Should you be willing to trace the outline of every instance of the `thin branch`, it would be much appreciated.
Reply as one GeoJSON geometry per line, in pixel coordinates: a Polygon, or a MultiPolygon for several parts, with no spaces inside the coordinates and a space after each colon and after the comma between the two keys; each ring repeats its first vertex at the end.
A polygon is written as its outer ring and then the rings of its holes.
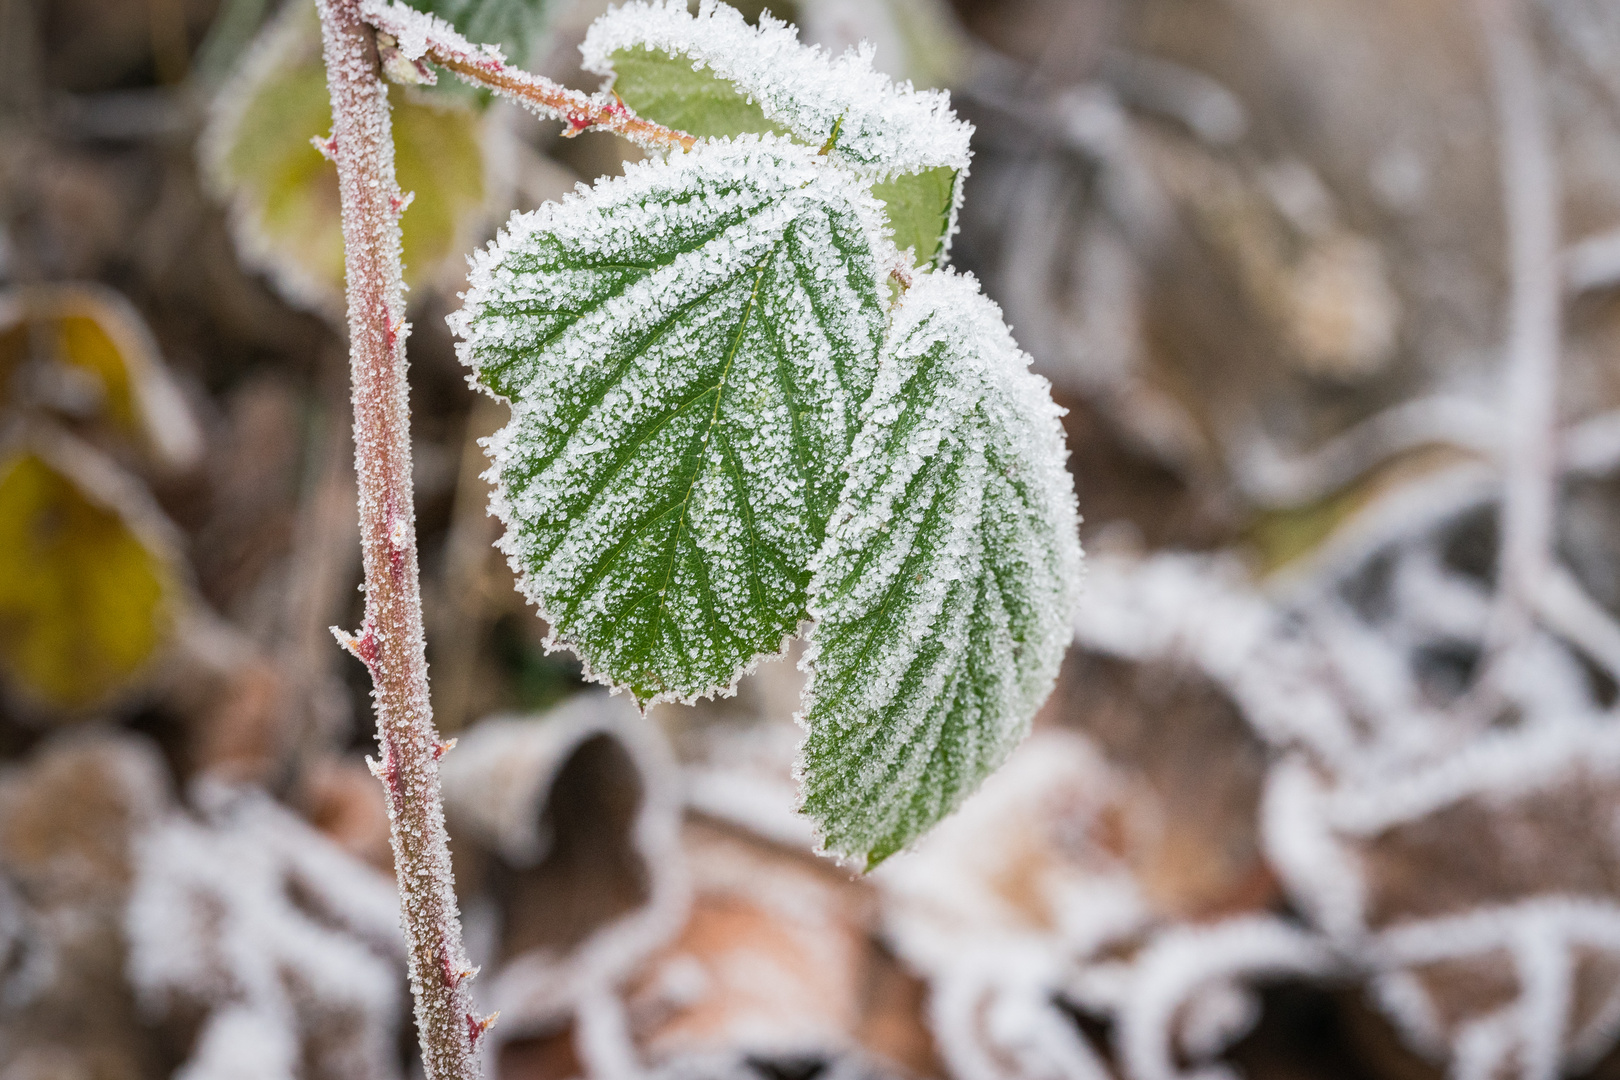
{"type": "Polygon", "coordinates": [[[638,117],[615,96],[587,95],[507,64],[500,51],[488,45],[474,45],[444,21],[399,4],[373,0],[363,0],[362,15],[375,29],[392,37],[403,60],[414,65],[424,59],[443,66],[471,84],[487,88],[508,97],[547,118],[563,120],[570,136],[592,129],[608,130],[648,148],[692,148],[695,137],[638,117]]]}
{"type": "Polygon", "coordinates": [[[1253,502],[1270,507],[1296,507],[1324,498],[1399,455],[1427,446],[1452,446],[1494,457],[1500,453],[1500,423],[1496,410],[1461,397],[1437,395],[1406,401],[1372,416],[1306,453],[1291,456],[1281,452],[1256,424],[1249,440],[1230,454],[1229,465],[1243,493],[1253,502]]]}
{"type": "Polygon", "coordinates": [[[444,750],[433,725],[428,695],[415,534],[404,343],[408,330],[404,316],[399,219],[406,202],[396,183],[389,108],[372,31],[362,19],[360,0],[318,0],[334,131],[328,146],[339,174],[347,290],[356,464],[366,588],[366,619],[360,636],[339,638],[371,670],[381,755],[372,770],[385,784],[416,1019],[427,1080],[477,1080],[476,1044],[486,1025],[473,1011],[467,985],[472,974],[463,948],[440,791],[438,759],[444,750]]]}
{"type": "Polygon", "coordinates": [[[1611,677],[1620,680],[1620,624],[1605,608],[1589,595],[1573,573],[1556,564],[1545,577],[1537,599],[1537,613],[1549,628],[1582,650],[1595,662],[1602,666],[1611,677]]]}
{"type": "Polygon", "coordinates": [[[1551,564],[1558,476],[1557,387],[1561,335],[1562,271],[1559,230],[1559,181],[1538,60],[1518,0],[1474,0],[1483,33],[1499,124],[1498,146],[1510,267],[1510,293],[1504,410],[1507,424],[1497,605],[1489,637],[1491,652],[1497,657],[1528,635],[1542,584],[1551,564]]]}

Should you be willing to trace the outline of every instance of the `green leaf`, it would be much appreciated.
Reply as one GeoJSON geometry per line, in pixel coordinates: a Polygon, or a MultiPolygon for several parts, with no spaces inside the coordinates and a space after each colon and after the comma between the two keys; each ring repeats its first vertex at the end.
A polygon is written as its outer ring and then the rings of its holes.
{"type": "Polygon", "coordinates": [[[665,50],[627,49],[616,50],[610,59],[614,72],[613,91],[639,115],[700,138],[721,138],[748,134],[788,134],[787,130],[767,119],[757,102],[751,100],[730,81],[717,77],[711,70],[694,70],[691,60],[679,58],[665,50]]]}
{"type": "MultiPolygon", "coordinates": [[[[635,113],[698,137],[721,138],[750,133],[790,134],[787,129],[767,119],[759,105],[731,83],[707,69],[695,70],[691,62],[661,50],[626,48],[613,53],[609,59],[616,74],[612,88],[635,113]]],[[[884,204],[897,248],[915,250],[917,265],[932,266],[941,261],[957,205],[957,183],[960,170],[941,165],[881,182],[871,188],[875,197],[884,204]]]]}
{"type": "Polygon", "coordinates": [[[757,28],[747,26],[740,15],[724,5],[705,4],[694,17],[678,6],[630,3],[594,23],[583,47],[587,70],[613,76],[612,88],[637,114],[699,137],[728,137],[746,133],[783,133],[817,149],[826,145],[834,162],[876,182],[873,193],[884,205],[897,247],[914,249],[918,266],[940,265],[955,223],[960,184],[968,162],[969,126],[953,116],[945,94],[897,86],[871,69],[869,56],[851,53],[834,60],[818,49],[800,45],[791,26],[762,17],[757,28]]]}
{"type": "Polygon", "coordinates": [[[804,784],[803,810],[815,820],[828,850],[875,866],[951,812],[1012,751],[1051,687],[1071,635],[1080,561],[1073,487],[1066,471],[1059,409],[972,278],[928,272],[918,277],[897,312],[849,466],[849,478],[824,547],[815,559],[809,606],[812,617],[804,714],[809,730],[798,769],[804,784]]]}
{"type": "Polygon", "coordinates": [[[899,177],[874,185],[873,194],[884,206],[897,249],[913,249],[915,265],[934,268],[942,263],[957,207],[959,171],[945,166],[940,166],[918,173],[899,177]]]}
{"type": "MultiPolygon", "coordinates": [[[[290,4],[247,53],[243,65],[216,102],[202,143],[212,188],[230,205],[232,236],[243,259],[267,273],[285,296],[302,306],[341,318],[343,313],[343,250],[336,170],[310,142],[331,132],[331,115],[314,5],[290,4]]],[[[469,246],[486,201],[482,118],[475,110],[442,94],[431,97],[390,86],[397,182],[413,198],[401,221],[406,284],[418,287],[469,246]]]]}
{"type": "Polygon", "coordinates": [[[485,388],[513,401],[513,421],[491,441],[496,511],[508,527],[502,545],[559,643],[579,653],[593,678],[630,689],[640,701],[683,700],[725,690],[760,656],[777,652],[804,617],[808,569],[842,482],[840,468],[856,432],[858,407],[872,383],[885,315],[879,287],[879,211],[858,181],[806,148],[774,137],[749,137],[638,165],[584,194],[519,217],[476,263],[465,308],[456,321],[464,358],[485,388]]]}

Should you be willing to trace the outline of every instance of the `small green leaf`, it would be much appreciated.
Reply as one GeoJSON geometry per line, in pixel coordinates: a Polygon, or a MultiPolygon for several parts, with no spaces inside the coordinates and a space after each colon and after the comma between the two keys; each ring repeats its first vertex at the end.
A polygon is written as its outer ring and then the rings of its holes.
{"type": "Polygon", "coordinates": [[[1058,409],[973,278],[930,272],[919,276],[898,310],[852,454],[847,485],[813,569],[808,605],[813,618],[804,714],[809,729],[799,767],[804,786],[803,810],[815,820],[828,850],[875,866],[951,812],[1013,750],[1051,687],[1069,640],[1081,565],[1073,489],[1066,470],[1058,409]]]}
{"type": "Polygon", "coordinates": [[[875,197],[884,204],[896,248],[913,250],[916,265],[926,267],[938,266],[942,262],[956,209],[959,172],[944,165],[918,173],[899,177],[875,185],[872,190],[875,197]]]}
{"type": "Polygon", "coordinates": [[[777,652],[804,617],[808,567],[842,483],[840,469],[857,429],[857,409],[872,383],[885,315],[879,289],[879,211],[857,180],[807,149],[776,137],[748,137],[633,166],[623,178],[600,181],[590,192],[518,217],[477,262],[458,326],[463,356],[485,388],[513,401],[513,421],[491,441],[496,510],[508,527],[503,545],[558,642],[579,652],[593,678],[629,688],[640,701],[684,700],[726,689],[760,656],[777,652]]]}
{"type": "Polygon", "coordinates": [[[611,62],[614,71],[613,92],[639,115],[700,138],[720,138],[748,134],[789,134],[785,129],[767,119],[757,102],[751,100],[733,84],[715,75],[711,69],[695,69],[691,61],[662,50],[628,48],[612,53],[611,62]]]}

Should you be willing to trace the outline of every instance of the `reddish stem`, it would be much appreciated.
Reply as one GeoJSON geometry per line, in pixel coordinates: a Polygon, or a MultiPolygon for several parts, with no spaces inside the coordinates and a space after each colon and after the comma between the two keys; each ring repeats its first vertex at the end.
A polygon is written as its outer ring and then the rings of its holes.
{"type": "Polygon", "coordinates": [[[415,537],[404,342],[409,328],[404,322],[399,217],[406,203],[396,184],[388,100],[372,30],[361,17],[361,0],[318,0],[333,118],[333,151],[341,189],[357,474],[367,602],[364,634],[344,641],[371,670],[382,763],[374,769],[387,789],[392,841],[421,1049],[427,1080],[476,1080],[475,1042],[484,1022],[476,1020],[462,971],[468,970],[454,892],[438,774],[439,743],[429,704],[415,537]]]}
{"type": "Polygon", "coordinates": [[[381,0],[364,0],[364,19],[399,42],[412,36],[412,29],[420,39],[416,50],[404,58],[415,65],[425,58],[442,66],[468,81],[509,97],[543,115],[563,121],[567,125],[566,136],[594,128],[612,131],[646,147],[690,149],[696,142],[695,137],[639,117],[616,98],[586,95],[506,63],[497,49],[469,42],[448,24],[381,0]]]}

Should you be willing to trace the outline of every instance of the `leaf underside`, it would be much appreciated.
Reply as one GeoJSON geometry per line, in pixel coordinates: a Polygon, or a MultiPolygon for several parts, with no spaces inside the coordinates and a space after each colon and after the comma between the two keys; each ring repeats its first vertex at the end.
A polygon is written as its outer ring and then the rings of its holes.
{"type": "Polygon", "coordinates": [[[484,387],[513,402],[513,421],[491,441],[496,510],[508,527],[503,547],[558,641],[580,653],[595,678],[630,689],[641,702],[691,699],[729,687],[758,657],[778,651],[804,618],[809,566],[842,483],[841,467],[858,426],[857,410],[872,382],[885,317],[876,274],[877,209],[859,185],[803,148],[775,138],[748,138],[641,165],[579,197],[518,219],[477,263],[461,326],[463,355],[484,387]]]}
{"type": "Polygon", "coordinates": [[[758,103],[749,98],[734,85],[708,69],[694,70],[691,61],[663,51],[637,48],[618,50],[611,58],[615,74],[612,89],[636,114],[700,138],[725,138],[748,134],[790,134],[786,129],[768,120],[758,103]]]}
{"type": "Polygon", "coordinates": [[[937,272],[919,276],[899,311],[851,458],[850,476],[810,585],[811,634],[804,718],[810,731],[802,750],[803,810],[816,821],[828,850],[875,866],[952,811],[1016,746],[1049,691],[1068,641],[1080,561],[1075,510],[1056,407],[973,279],[937,272]]]}
{"type": "Polygon", "coordinates": [[[507,58],[522,66],[529,64],[556,4],[551,0],[404,0],[409,6],[445,19],[459,32],[471,40],[499,46],[507,58]]]}

